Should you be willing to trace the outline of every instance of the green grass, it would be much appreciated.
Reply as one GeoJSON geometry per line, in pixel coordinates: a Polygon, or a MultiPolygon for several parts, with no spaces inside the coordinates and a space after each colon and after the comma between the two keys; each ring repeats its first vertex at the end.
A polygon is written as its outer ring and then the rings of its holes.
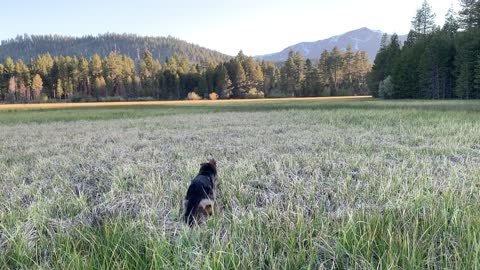
{"type": "Polygon", "coordinates": [[[480,112],[480,107],[477,101],[437,101],[433,102],[409,100],[410,101],[386,101],[380,102],[370,99],[350,100],[313,100],[293,101],[271,100],[262,102],[226,103],[171,105],[148,105],[110,106],[62,108],[40,109],[4,109],[0,104],[0,124],[10,124],[39,122],[37,123],[60,121],[66,122],[82,120],[103,120],[154,117],[182,114],[200,114],[224,112],[262,112],[285,110],[320,110],[343,109],[374,110],[409,109],[419,110],[448,111],[467,111],[480,112]]]}
{"type": "Polygon", "coordinates": [[[370,269],[480,269],[480,101],[428,101],[328,100],[323,101],[278,101],[200,105],[168,105],[0,111],[0,268],[53,269],[370,269]],[[183,225],[181,218],[181,201],[191,178],[196,174],[200,163],[211,157],[218,159],[221,210],[203,225],[192,230],[183,225]]]}

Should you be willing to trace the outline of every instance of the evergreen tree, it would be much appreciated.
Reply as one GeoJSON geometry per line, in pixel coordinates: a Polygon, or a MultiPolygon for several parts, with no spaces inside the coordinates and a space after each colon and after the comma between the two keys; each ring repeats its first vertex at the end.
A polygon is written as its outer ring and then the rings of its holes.
{"type": "Polygon", "coordinates": [[[15,76],[15,65],[13,59],[9,57],[7,57],[5,61],[4,67],[4,71],[5,75],[9,78],[13,76],[15,76]]]}
{"type": "Polygon", "coordinates": [[[389,75],[393,75],[393,71],[394,65],[396,61],[400,54],[400,45],[398,41],[398,37],[395,33],[391,38],[389,43],[382,42],[380,50],[377,54],[371,72],[368,76],[368,84],[371,94],[375,97],[379,97],[379,86],[380,82],[384,81],[389,75]]]}
{"type": "Polygon", "coordinates": [[[392,98],[420,98],[420,94],[419,71],[418,73],[420,57],[424,53],[426,45],[426,39],[419,39],[412,46],[403,48],[399,56],[395,59],[394,63],[391,63],[393,67],[392,76],[393,90],[392,98]]]}
{"type": "Polygon", "coordinates": [[[355,55],[354,53],[351,45],[348,45],[346,51],[344,55],[344,62],[343,60],[344,68],[343,66],[344,72],[344,88],[351,89],[353,88],[353,84],[354,68],[355,68],[354,63],[354,59],[355,55]]]}
{"type": "Polygon", "coordinates": [[[226,65],[221,64],[219,65],[218,65],[215,71],[215,92],[222,98],[229,98],[232,94],[232,88],[231,90],[232,83],[229,77],[228,72],[225,66],[226,65]]]}
{"type": "Polygon", "coordinates": [[[480,30],[472,29],[467,31],[459,33],[456,38],[455,73],[457,74],[456,87],[455,91],[457,96],[463,99],[480,98],[480,93],[474,87],[475,71],[475,67],[477,63],[478,53],[480,50],[480,30]]]}
{"type": "Polygon", "coordinates": [[[82,92],[83,96],[90,96],[91,94],[91,89],[89,71],[89,62],[82,55],[78,60],[78,66],[76,67],[78,74],[78,85],[77,90],[82,92]]]}
{"type": "Polygon", "coordinates": [[[416,14],[411,23],[412,23],[412,27],[414,31],[420,34],[425,35],[432,32],[435,28],[435,19],[436,15],[433,12],[431,7],[427,1],[428,0],[424,0],[421,7],[417,10],[416,14]]]}
{"type": "Polygon", "coordinates": [[[476,93],[480,93],[480,53],[477,57],[477,60],[475,68],[474,79],[474,86],[473,86],[476,93]]]}
{"type": "Polygon", "coordinates": [[[384,33],[381,38],[380,49],[380,50],[383,49],[387,48],[388,44],[389,46],[389,41],[388,34],[384,33]]]}
{"type": "Polygon", "coordinates": [[[337,95],[341,85],[343,76],[344,58],[341,52],[338,47],[334,47],[331,53],[330,54],[329,61],[329,65],[331,69],[331,75],[330,77],[332,89],[331,87],[331,93],[332,97],[337,95]]]}
{"type": "Polygon", "coordinates": [[[232,88],[234,98],[242,98],[246,90],[245,88],[245,84],[247,79],[244,68],[243,67],[240,61],[242,59],[242,55],[243,54],[239,53],[239,56],[234,59],[232,59],[229,63],[227,67],[229,75],[229,76],[232,82],[233,90],[232,88]]]}
{"type": "Polygon", "coordinates": [[[15,76],[13,76],[9,78],[8,87],[8,99],[13,102],[16,101],[17,97],[16,98],[17,86],[15,76]]]}
{"type": "Polygon", "coordinates": [[[392,80],[392,78],[389,74],[386,79],[381,82],[380,81],[379,90],[379,97],[383,98],[388,99],[393,97],[394,86],[392,80]]]}
{"type": "Polygon", "coordinates": [[[43,89],[43,82],[41,77],[39,74],[35,74],[35,75],[32,81],[32,87],[34,98],[35,99],[39,99],[41,95],[41,93],[43,89]]]}
{"type": "Polygon", "coordinates": [[[299,97],[303,96],[302,89],[302,84],[305,78],[305,70],[303,57],[301,53],[296,51],[295,56],[295,61],[294,59],[295,67],[295,77],[294,75],[295,81],[294,92],[295,96],[299,97]]]}
{"type": "Polygon", "coordinates": [[[434,99],[445,98],[452,98],[453,92],[454,79],[452,75],[454,72],[454,67],[453,63],[454,59],[454,42],[451,35],[442,31],[437,31],[430,36],[428,40],[425,41],[425,48],[421,56],[418,68],[420,88],[420,93],[417,95],[422,98],[430,98],[434,99]]]}
{"type": "Polygon", "coordinates": [[[458,30],[460,27],[456,14],[452,6],[447,12],[446,16],[445,17],[445,22],[443,27],[442,30],[448,33],[455,34],[458,30]]]}
{"type": "Polygon", "coordinates": [[[15,66],[14,62],[11,57],[7,57],[4,63],[3,74],[2,78],[3,77],[2,81],[5,89],[2,94],[4,97],[4,99],[7,99],[11,101],[15,101],[14,100],[16,89],[15,70],[15,66]]]}
{"type": "Polygon", "coordinates": [[[106,63],[108,68],[107,77],[109,81],[110,89],[111,93],[116,96],[120,96],[124,94],[123,73],[122,58],[115,52],[111,52],[108,57],[106,63]]]}
{"type": "Polygon", "coordinates": [[[353,63],[353,83],[352,87],[355,95],[360,94],[368,94],[367,77],[372,68],[369,59],[367,52],[363,51],[355,52],[353,63]]]}
{"type": "MultiPolygon", "coordinates": [[[[145,92],[144,94],[147,96],[151,96],[154,95],[154,90],[155,86],[156,86],[153,79],[159,71],[160,71],[161,67],[159,62],[153,59],[152,53],[148,50],[144,50],[142,60],[140,64],[140,76],[142,83],[142,87],[145,92]]],[[[172,58],[167,61],[166,65],[167,65],[166,69],[173,73],[176,72],[176,58],[172,58]]],[[[158,92],[155,92],[156,97],[160,96],[158,92]]]]}
{"type": "Polygon", "coordinates": [[[5,78],[4,69],[4,68],[3,64],[0,63],[0,100],[4,101],[7,91],[7,82],[5,78]]]}
{"type": "Polygon", "coordinates": [[[17,90],[18,94],[17,97],[18,98],[22,100],[29,100],[30,98],[30,82],[31,84],[30,76],[30,72],[28,68],[21,59],[18,59],[15,64],[15,76],[17,80],[16,84],[17,84],[18,89],[17,90]]]}
{"type": "Polygon", "coordinates": [[[290,49],[287,61],[285,62],[281,68],[280,72],[281,76],[281,87],[287,96],[294,96],[296,87],[297,69],[294,56],[294,51],[290,49]]]}
{"type": "Polygon", "coordinates": [[[272,92],[277,88],[278,88],[279,72],[277,68],[275,66],[273,62],[262,61],[261,67],[264,78],[263,83],[263,89],[265,96],[265,97],[269,97],[272,92]]]}
{"type": "Polygon", "coordinates": [[[315,96],[320,95],[319,74],[317,68],[313,66],[313,65],[310,59],[307,59],[305,63],[305,79],[303,85],[303,91],[304,96],[315,96]]]}
{"type": "Polygon", "coordinates": [[[34,60],[30,62],[30,72],[33,74],[39,74],[42,79],[43,83],[43,88],[52,90],[54,81],[50,78],[54,77],[51,74],[54,62],[52,57],[51,57],[49,53],[48,53],[41,55],[37,56],[34,60]]]}
{"type": "Polygon", "coordinates": [[[96,97],[98,98],[100,96],[107,96],[106,87],[106,82],[103,76],[99,75],[101,76],[95,78],[94,83],[93,89],[96,97]]]}
{"type": "Polygon", "coordinates": [[[55,97],[61,99],[63,95],[64,92],[62,80],[60,79],[58,79],[56,85],[55,97]]]}
{"type": "Polygon", "coordinates": [[[205,82],[206,84],[205,95],[210,93],[214,91],[215,85],[215,64],[212,62],[210,62],[205,72],[205,82]]]}
{"type": "Polygon", "coordinates": [[[73,82],[70,80],[68,80],[65,86],[65,93],[64,93],[66,97],[67,98],[71,97],[73,94],[74,89],[73,82]]]}
{"type": "Polygon", "coordinates": [[[101,76],[102,76],[103,72],[102,67],[102,62],[100,57],[98,54],[94,54],[89,63],[89,68],[90,74],[92,77],[93,78],[97,78],[101,76]]]}
{"type": "MultiPolygon", "coordinates": [[[[318,65],[319,79],[319,83],[322,88],[328,88],[328,91],[330,91],[329,86],[330,75],[329,56],[330,58],[329,53],[326,49],[321,53],[318,65]]],[[[330,92],[327,94],[330,95],[330,92]]],[[[321,89],[317,90],[320,91],[320,90],[321,89]]]]}
{"type": "Polygon", "coordinates": [[[462,28],[469,30],[476,28],[480,28],[480,1],[478,0],[460,0],[460,4],[462,8],[460,12],[460,20],[462,28]]]}

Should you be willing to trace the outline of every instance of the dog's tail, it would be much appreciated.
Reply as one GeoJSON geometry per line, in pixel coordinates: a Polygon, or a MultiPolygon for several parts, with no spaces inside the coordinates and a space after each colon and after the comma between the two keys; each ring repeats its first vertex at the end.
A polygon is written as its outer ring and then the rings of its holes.
{"type": "Polygon", "coordinates": [[[197,211],[201,198],[195,197],[187,201],[185,214],[184,218],[186,223],[191,227],[192,227],[198,218],[197,213],[197,211]]]}

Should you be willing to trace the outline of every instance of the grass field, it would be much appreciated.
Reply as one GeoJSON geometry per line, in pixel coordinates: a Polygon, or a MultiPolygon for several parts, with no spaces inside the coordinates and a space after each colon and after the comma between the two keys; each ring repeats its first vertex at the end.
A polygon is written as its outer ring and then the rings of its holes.
{"type": "Polygon", "coordinates": [[[216,103],[149,104],[63,108],[42,108],[0,107],[0,268],[51,269],[365,269],[480,269],[480,101],[384,101],[369,99],[323,100],[322,99],[216,103]],[[211,157],[216,158],[219,166],[220,210],[205,224],[192,230],[181,223],[181,203],[189,182],[197,173],[200,163],[211,157]]]}

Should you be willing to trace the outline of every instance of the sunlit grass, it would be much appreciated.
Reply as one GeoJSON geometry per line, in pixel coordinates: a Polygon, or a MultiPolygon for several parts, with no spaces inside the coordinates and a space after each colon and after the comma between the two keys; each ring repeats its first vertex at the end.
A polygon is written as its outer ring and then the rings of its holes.
{"type": "Polygon", "coordinates": [[[208,100],[190,100],[168,101],[139,101],[117,102],[107,102],[73,103],[45,103],[23,104],[0,104],[0,110],[11,110],[34,109],[43,109],[66,108],[79,108],[102,107],[139,106],[170,105],[193,105],[216,104],[243,103],[260,102],[260,103],[272,101],[310,101],[333,100],[368,99],[372,96],[337,96],[333,97],[315,97],[293,98],[257,99],[230,99],[208,100]]]}
{"type": "Polygon", "coordinates": [[[237,105],[143,106],[112,108],[45,110],[0,113],[0,117],[11,116],[0,129],[0,268],[91,269],[333,269],[478,269],[480,265],[480,112],[480,102],[446,101],[379,101],[369,100],[264,102],[237,105]],[[197,172],[199,163],[213,156],[219,161],[220,209],[204,226],[191,230],[182,224],[180,204],[190,180],[197,172]],[[48,120],[31,122],[28,117],[36,118],[42,112],[48,120]],[[71,114],[71,118],[54,118],[59,112],[71,114]],[[96,114],[107,114],[108,118],[88,118],[96,114]],[[14,118],[16,113],[24,113],[23,118],[14,118]]]}

